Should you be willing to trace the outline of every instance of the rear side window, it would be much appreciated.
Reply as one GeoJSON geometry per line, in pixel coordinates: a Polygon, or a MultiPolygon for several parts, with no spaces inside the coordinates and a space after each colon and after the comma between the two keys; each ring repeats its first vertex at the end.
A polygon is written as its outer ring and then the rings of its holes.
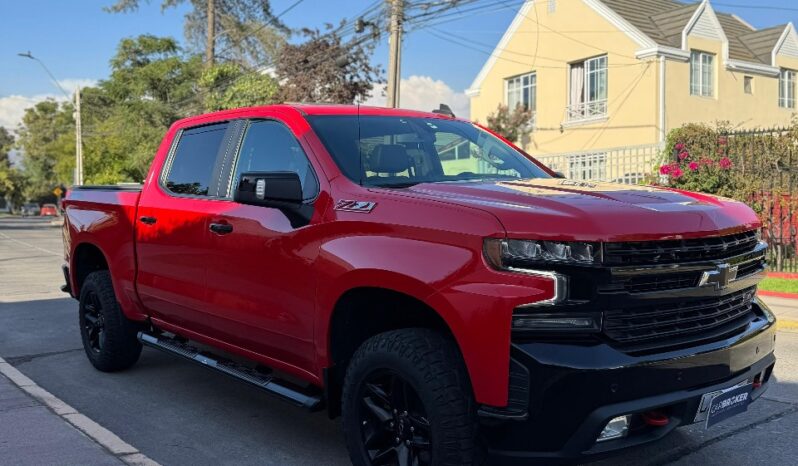
{"type": "Polygon", "coordinates": [[[219,152],[222,145],[227,127],[227,123],[223,123],[184,130],[181,135],[171,163],[166,181],[166,187],[174,193],[178,194],[208,196],[214,179],[214,173],[219,152]]]}
{"type": "Polygon", "coordinates": [[[277,121],[264,120],[253,121],[247,129],[241,149],[233,180],[235,189],[242,173],[253,172],[293,172],[298,174],[302,184],[303,196],[305,200],[313,199],[319,190],[314,173],[306,155],[298,141],[287,127],[277,121]]]}

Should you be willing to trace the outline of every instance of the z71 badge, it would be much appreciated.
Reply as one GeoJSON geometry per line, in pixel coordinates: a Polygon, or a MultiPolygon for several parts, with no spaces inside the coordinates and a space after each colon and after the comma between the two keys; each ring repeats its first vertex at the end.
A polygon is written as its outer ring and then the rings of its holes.
{"type": "Polygon", "coordinates": [[[335,210],[353,212],[365,213],[369,213],[373,210],[377,203],[367,201],[345,200],[339,200],[335,206],[335,210]]]}

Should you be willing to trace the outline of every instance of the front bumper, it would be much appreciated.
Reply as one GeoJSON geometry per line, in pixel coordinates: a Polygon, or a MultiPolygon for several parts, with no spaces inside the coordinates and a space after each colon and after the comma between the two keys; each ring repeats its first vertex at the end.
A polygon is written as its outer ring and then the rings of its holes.
{"type": "Polygon", "coordinates": [[[744,332],[728,339],[691,348],[644,356],[632,356],[617,350],[605,343],[591,344],[538,342],[513,344],[512,359],[527,371],[529,381],[527,416],[509,416],[503,421],[500,416],[482,416],[482,428],[489,447],[490,464],[527,464],[534,459],[551,461],[596,459],[622,449],[654,441],[666,435],[679,426],[694,423],[702,395],[763,375],[762,386],[753,390],[752,399],[758,398],[765,390],[774,364],[775,322],[765,305],[755,301],[761,316],[750,323],[744,332]],[[656,427],[643,424],[631,429],[628,437],[597,443],[596,439],[608,421],[616,416],[645,413],[656,409],[665,413],[669,420],[668,425],[656,427]]]}

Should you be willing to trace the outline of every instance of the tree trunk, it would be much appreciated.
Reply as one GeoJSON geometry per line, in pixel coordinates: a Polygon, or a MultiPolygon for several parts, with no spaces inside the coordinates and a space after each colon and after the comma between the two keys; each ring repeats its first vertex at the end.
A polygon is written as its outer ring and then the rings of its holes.
{"type": "Polygon", "coordinates": [[[214,65],[215,45],[215,0],[208,0],[207,9],[207,20],[206,43],[206,54],[205,61],[206,67],[210,68],[214,65]]]}

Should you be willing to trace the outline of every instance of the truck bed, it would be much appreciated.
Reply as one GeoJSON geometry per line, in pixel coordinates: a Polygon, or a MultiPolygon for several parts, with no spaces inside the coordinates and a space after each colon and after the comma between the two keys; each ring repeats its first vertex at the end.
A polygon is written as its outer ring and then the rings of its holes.
{"type": "MultiPolygon", "coordinates": [[[[134,184],[101,186],[81,186],[69,190],[63,201],[64,217],[64,243],[66,264],[72,269],[79,263],[84,263],[87,255],[98,254],[106,262],[114,278],[114,286],[117,297],[125,310],[140,310],[135,291],[136,262],[135,257],[135,230],[137,206],[142,186],[134,184]]],[[[78,297],[83,273],[72,274],[70,286],[73,293],[78,297]]],[[[130,315],[132,319],[138,316],[130,315]]]]}

